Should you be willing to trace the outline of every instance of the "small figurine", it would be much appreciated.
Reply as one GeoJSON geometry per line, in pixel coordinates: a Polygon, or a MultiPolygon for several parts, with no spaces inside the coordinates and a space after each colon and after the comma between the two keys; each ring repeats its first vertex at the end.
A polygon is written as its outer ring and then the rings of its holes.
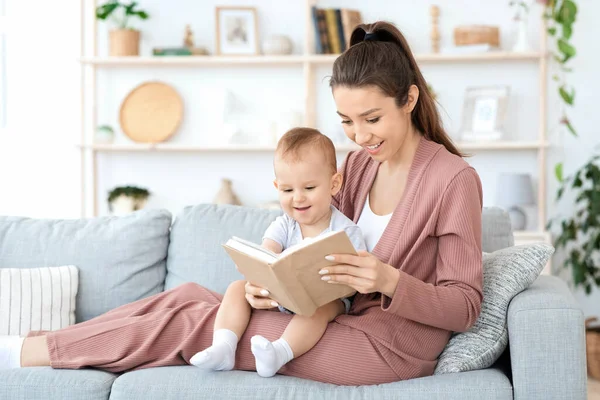
{"type": "Polygon", "coordinates": [[[190,50],[194,48],[194,40],[193,33],[189,24],[187,24],[185,28],[184,39],[184,47],[186,47],[190,50]]]}

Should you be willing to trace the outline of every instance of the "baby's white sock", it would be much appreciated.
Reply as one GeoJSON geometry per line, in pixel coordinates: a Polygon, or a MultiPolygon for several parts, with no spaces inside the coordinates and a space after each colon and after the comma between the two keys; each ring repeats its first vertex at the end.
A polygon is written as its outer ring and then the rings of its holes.
{"type": "Polygon", "coordinates": [[[214,331],[213,338],[213,344],[209,348],[197,353],[191,358],[190,363],[202,369],[218,370],[223,371],[228,370],[232,370],[235,364],[235,357],[238,341],[237,335],[232,331],[228,329],[219,329],[214,331]]]}
{"type": "Polygon", "coordinates": [[[280,368],[294,358],[293,352],[285,339],[281,338],[273,342],[259,335],[251,337],[251,350],[255,357],[257,373],[263,377],[271,377],[275,375],[280,368]]]}
{"type": "Polygon", "coordinates": [[[21,356],[21,351],[24,339],[24,338],[17,335],[13,336],[0,336],[0,370],[4,369],[15,368],[20,368],[21,366],[20,360],[21,356]]]}

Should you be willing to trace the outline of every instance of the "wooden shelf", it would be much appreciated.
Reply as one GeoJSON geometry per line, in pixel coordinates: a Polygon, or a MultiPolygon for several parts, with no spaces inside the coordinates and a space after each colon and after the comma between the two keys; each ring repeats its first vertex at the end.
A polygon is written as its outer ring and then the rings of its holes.
{"type": "Polygon", "coordinates": [[[458,142],[457,146],[462,150],[472,151],[479,150],[535,150],[548,147],[550,145],[546,142],[532,141],[497,141],[495,142],[458,142]]]}
{"type": "MultiPolygon", "coordinates": [[[[151,144],[133,144],[102,144],[80,145],[79,147],[100,152],[148,152],[152,151],[167,152],[271,152],[275,150],[275,146],[263,145],[224,145],[220,146],[202,145],[192,145],[165,143],[151,144]]],[[[478,150],[483,151],[506,150],[535,150],[543,147],[547,147],[548,143],[530,142],[492,142],[488,143],[457,143],[460,149],[473,151],[478,150]]],[[[336,149],[341,152],[361,149],[356,145],[350,144],[348,145],[336,145],[336,149]]]]}
{"type": "MultiPolygon", "coordinates": [[[[305,63],[320,65],[331,65],[339,55],[333,55],[294,55],[272,56],[143,56],[121,57],[82,57],[78,59],[83,64],[108,67],[113,66],[198,66],[253,65],[270,65],[274,66],[289,65],[301,65],[305,63]]],[[[419,54],[415,56],[418,62],[459,62],[514,61],[538,60],[543,57],[541,52],[530,52],[520,53],[499,51],[493,52],[466,54],[419,54]]]]}

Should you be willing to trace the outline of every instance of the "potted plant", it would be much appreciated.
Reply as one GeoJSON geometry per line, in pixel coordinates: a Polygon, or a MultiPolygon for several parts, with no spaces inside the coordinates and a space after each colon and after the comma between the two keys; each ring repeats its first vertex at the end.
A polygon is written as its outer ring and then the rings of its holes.
{"type": "Polygon", "coordinates": [[[558,226],[559,233],[554,242],[555,249],[564,248],[566,254],[566,258],[563,263],[563,267],[571,269],[574,287],[582,286],[587,294],[591,293],[593,285],[600,287],[600,155],[595,155],[582,167],[571,176],[563,179],[557,193],[557,202],[561,199],[568,189],[575,198],[574,206],[569,208],[572,212],[568,218],[556,218],[550,221],[547,227],[558,226]]]}
{"type": "Polygon", "coordinates": [[[95,132],[94,143],[99,144],[112,144],[114,140],[115,134],[114,129],[109,125],[102,125],[97,127],[95,132]]]}
{"type": "Polygon", "coordinates": [[[108,199],[109,210],[114,215],[124,215],[141,209],[146,205],[150,192],[146,189],[133,186],[121,186],[113,189],[109,192],[108,199]]]}
{"type": "Polygon", "coordinates": [[[139,55],[140,32],[129,25],[130,18],[135,17],[145,20],[149,17],[148,13],[142,10],[136,9],[138,3],[135,0],[127,4],[116,0],[111,0],[96,8],[96,18],[105,21],[109,19],[116,25],[116,29],[110,30],[109,47],[110,47],[109,54],[112,56],[135,56],[139,55]]]}

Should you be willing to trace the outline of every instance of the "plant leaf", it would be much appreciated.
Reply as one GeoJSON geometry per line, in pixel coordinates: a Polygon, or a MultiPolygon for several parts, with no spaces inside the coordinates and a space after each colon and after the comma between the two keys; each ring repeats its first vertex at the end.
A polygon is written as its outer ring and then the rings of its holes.
{"type": "Polygon", "coordinates": [[[102,20],[106,20],[119,6],[118,1],[112,1],[97,7],[96,10],[96,18],[102,20]]]}
{"type": "Polygon", "coordinates": [[[560,187],[562,188],[559,188],[557,192],[557,196],[556,201],[559,201],[561,198],[564,192],[564,187],[560,187]]]}
{"type": "Polygon", "coordinates": [[[555,167],[555,175],[558,181],[561,182],[563,181],[563,163],[558,163],[555,167]]]}
{"type": "Polygon", "coordinates": [[[562,63],[566,63],[568,60],[576,55],[576,50],[568,41],[563,38],[559,38],[557,43],[559,51],[563,53],[564,55],[562,62],[562,63]]]}
{"type": "Polygon", "coordinates": [[[570,132],[573,136],[578,137],[578,135],[574,128],[568,119],[567,121],[566,119],[565,124],[566,126],[570,132]]]}
{"type": "Polygon", "coordinates": [[[565,85],[561,85],[563,86],[559,87],[559,91],[560,95],[565,102],[566,103],[572,106],[574,101],[574,95],[573,91],[572,93],[567,92],[565,85]]]}
{"type": "Polygon", "coordinates": [[[550,35],[553,36],[556,34],[556,27],[549,27],[551,28],[547,28],[549,29],[547,30],[550,35]]]}
{"type": "Polygon", "coordinates": [[[570,25],[563,25],[562,34],[563,38],[568,40],[569,39],[571,38],[572,34],[572,26],[570,25]]]}

